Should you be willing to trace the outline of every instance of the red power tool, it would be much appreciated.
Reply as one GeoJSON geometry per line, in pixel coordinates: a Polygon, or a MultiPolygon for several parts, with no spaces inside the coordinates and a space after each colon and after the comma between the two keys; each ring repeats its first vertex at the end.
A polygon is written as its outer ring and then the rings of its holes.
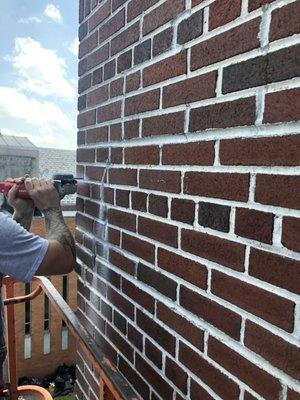
{"type": "MultiPolygon", "coordinates": [[[[77,185],[77,180],[74,179],[73,175],[69,174],[61,174],[57,175],[54,175],[52,180],[53,184],[58,192],[61,199],[63,199],[67,195],[76,193],[77,185]]],[[[29,199],[30,197],[25,187],[24,183],[18,185],[17,197],[24,199],[29,199]]],[[[14,183],[6,182],[2,182],[0,185],[0,194],[7,195],[10,189],[13,187],[14,183]]]]}

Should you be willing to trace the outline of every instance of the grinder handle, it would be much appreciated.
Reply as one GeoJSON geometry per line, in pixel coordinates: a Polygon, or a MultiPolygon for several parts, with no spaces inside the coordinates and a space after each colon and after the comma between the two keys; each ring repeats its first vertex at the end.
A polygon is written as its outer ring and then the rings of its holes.
{"type": "MultiPolygon", "coordinates": [[[[30,199],[30,197],[27,191],[24,183],[22,183],[18,185],[18,188],[17,197],[23,199],[30,199]]],[[[13,187],[14,183],[8,182],[3,182],[5,183],[0,183],[0,193],[7,195],[11,188],[13,187]]]]}

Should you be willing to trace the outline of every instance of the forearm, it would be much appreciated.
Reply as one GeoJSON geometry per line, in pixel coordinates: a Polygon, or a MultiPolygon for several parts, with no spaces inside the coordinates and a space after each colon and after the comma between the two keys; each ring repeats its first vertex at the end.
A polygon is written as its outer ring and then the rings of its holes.
{"type": "Polygon", "coordinates": [[[54,207],[52,208],[46,208],[43,212],[45,219],[46,235],[48,240],[55,240],[59,242],[63,246],[68,253],[69,251],[76,261],[76,255],[75,242],[73,237],[64,220],[61,209],[60,207],[54,207]]]}
{"type": "Polygon", "coordinates": [[[13,215],[13,219],[17,222],[27,230],[29,231],[31,226],[33,215],[33,211],[24,213],[16,211],[15,211],[13,215]]]}

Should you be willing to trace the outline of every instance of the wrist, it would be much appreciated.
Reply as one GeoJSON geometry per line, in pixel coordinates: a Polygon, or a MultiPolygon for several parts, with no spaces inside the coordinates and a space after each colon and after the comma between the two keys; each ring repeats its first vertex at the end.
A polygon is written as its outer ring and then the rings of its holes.
{"type": "Polygon", "coordinates": [[[54,213],[59,214],[63,215],[62,214],[62,211],[61,206],[56,206],[54,207],[48,207],[44,209],[40,210],[44,215],[46,218],[46,216],[54,213]]]}
{"type": "Polygon", "coordinates": [[[18,218],[31,217],[33,216],[34,208],[26,209],[16,209],[15,207],[14,212],[14,217],[18,218]]]}

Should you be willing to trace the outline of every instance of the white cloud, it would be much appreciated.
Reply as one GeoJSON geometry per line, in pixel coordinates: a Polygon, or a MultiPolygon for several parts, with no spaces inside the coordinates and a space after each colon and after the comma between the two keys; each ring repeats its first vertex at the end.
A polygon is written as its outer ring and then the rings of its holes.
{"type": "Polygon", "coordinates": [[[58,7],[57,7],[53,4],[47,4],[46,9],[45,7],[44,13],[43,15],[49,18],[53,21],[60,24],[63,22],[63,18],[60,11],[58,7]]]}
{"type": "Polygon", "coordinates": [[[72,42],[68,48],[70,52],[76,56],[77,58],[78,56],[79,40],[79,39],[77,36],[72,42]]]}
{"type": "Polygon", "coordinates": [[[33,16],[26,18],[20,18],[18,21],[18,23],[28,24],[35,23],[40,23],[43,21],[40,18],[33,16]]]}
{"type": "Polygon", "coordinates": [[[18,89],[36,93],[43,96],[53,96],[60,97],[69,101],[74,101],[76,93],[76,89],[74,83],[68,80],[66,76],[67,66],[65,60],[57,55],[56,51],[42,47],[41,43],[29,37],[17,37],[15,40],[15,50],[13,56],[6,56],[5,59],[11,62],[19,77],[16,83],[18,89]]]}

